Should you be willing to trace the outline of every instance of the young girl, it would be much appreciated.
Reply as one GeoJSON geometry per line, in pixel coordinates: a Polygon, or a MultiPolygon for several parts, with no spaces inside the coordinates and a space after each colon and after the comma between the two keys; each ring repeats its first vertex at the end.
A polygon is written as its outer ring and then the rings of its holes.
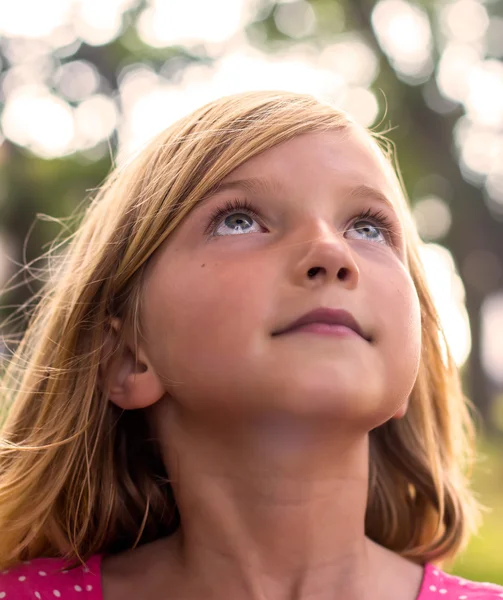
{"type": "Polygon", "coordinates": [[[382,600],[485,599],[503,597],[503,587],[466,581],[443,573],[438,565],[460,552],[477,521],[478,509],[465,478],[471,447],[471,426],[458,375],[445,342],[420,263],[420,244],[401,185],[378,139],[332,107],[308,96],[282,92],[254,92],[224,98],[205,106],[167,129],[127,166],[114,172],[90,206],[45,286],[29,326],[2,380],[4,420],[0,462],[0,599],[169,600],[224,599],[241,600],[382,600]]]}

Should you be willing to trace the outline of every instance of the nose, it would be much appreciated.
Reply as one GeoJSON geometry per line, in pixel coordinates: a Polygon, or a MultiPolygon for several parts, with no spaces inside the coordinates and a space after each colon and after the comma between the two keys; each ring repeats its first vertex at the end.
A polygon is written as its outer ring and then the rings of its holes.
{"type": "Polygon", "coordinates": [[[331,282],[341,284],[348,288],[355,288],[358,284],[360,273],[359,269],[350,246],[342,233],[322,224],[310,229],[304,237],[304,240],[295,245],[299,251],[296,257],[295,275],[296,283],[300,285],[331,282]]]}

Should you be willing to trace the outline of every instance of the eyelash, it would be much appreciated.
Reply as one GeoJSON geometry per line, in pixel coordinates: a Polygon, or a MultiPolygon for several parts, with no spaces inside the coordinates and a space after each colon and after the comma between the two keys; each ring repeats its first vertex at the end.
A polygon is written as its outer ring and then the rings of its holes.
{"type": "MultiPolygon", "coordinates": [[[[236,199],[226,201],[224,205],[216,208],[210,216],[208,226],[205,233],[209,235],[213,232],[220,220],[224,217],[233,212],[242,211],[259,220],[262,220],[262,217],[247,199],[234,198],[236,199]]],[[[372,222],[388,239],[391,243],[396,234],[397,235],[394,224],[382,211],[369,208],[365,211],[362,211],[353,218],[353,223],[362,220],[367,220],[372,222]]]]}

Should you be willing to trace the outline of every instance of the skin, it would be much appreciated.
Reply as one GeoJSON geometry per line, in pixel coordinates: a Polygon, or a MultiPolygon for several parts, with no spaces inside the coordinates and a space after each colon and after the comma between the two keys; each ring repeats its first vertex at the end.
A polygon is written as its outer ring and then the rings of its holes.
{"type": "Polygon", "coordinates": [[[421,341],[419,300],[408,270],[396,188],[383,159],[360,130],[353,130],[304,134],[251,158],[224,179],[226,183],[255,176],[274,182],[270,189],[253,192],[227,188],[202,201],[167,240],[150,262],[143,294],[143,337],[139,338],[137,370],[132,360],[133,336],[127,354],[105,369],[113,384],[109,399],[124,409],[145,408],[160,443],[181,516],[181,529],[173,536],[105,560],[102,568],[105,600],[135,595],[150,600],[169,598],[233,598],[241,600],[334,600],[414,600],[422,580],[422,568],[375,544],[364,535],[364,520],[368,488],[368,431],[386,421],[403,416],[418,371],[421,341]],[[321,306],[350,310],[371,342],[356,335],[336,336],[304,332],[272,335],[308,311],[321,306]],[[207,236],[210,213],[228,200],[246,198],[262,216],[257,219],[240,208],[222,218],[207,236]],[[390,240],[371,222],[354,219],[369,208],[383,212],[392,224],[393,235],[390,240]],[[384,205],[369,194],[349,198],[350,190],[364,183],[388,197],[392,205],[384,205]],[[239,218],[243,226],[235,235],[228,234],[239,218]]]}

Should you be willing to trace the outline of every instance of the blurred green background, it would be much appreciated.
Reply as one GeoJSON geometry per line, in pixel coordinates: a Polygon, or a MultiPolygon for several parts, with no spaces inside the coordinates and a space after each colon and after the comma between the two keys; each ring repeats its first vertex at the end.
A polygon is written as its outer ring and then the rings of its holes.
{"type": "Polygon", "coordinates": [[[452,568],[459,575],[503,584],[503,439],[503,2],[499,0],[424,0],[420,2],[347,0],[179,0],[18,0],[14,3],[0,0],[0,357],[7,361],[11,350],[7,336],[23,329],[24,310],[19,310],[46,277],[47,264],[42,256],[58,233],[69,234],[76,222],[67,218],[78,206],[82,208],[113,164],[120,164],[152,136],[182,115],[216,97],[249,89],[287,89],[312,93],[343,108],[364,125],[382,131],[395,143],[414,218],[426,244],[423,259],[452,352],[462,371],[465,390],[481,416],[480,455],[474,483],[480,500],[490,508],[481,531],[452,568]]]}

